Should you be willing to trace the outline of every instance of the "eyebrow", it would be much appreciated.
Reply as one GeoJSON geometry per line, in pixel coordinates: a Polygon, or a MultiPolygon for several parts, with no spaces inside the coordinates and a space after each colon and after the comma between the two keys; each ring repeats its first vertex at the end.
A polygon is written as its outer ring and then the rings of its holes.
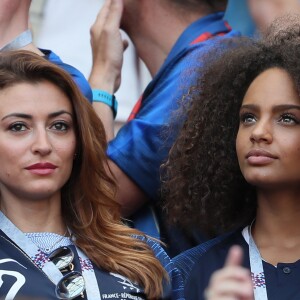
{"type": "MultiPolygon", "coordinates": [[[[16,117],[26,119],[32,119],[32,115],[21,113],[12,113],[3,117],[1,120],[2,121],[8,118],[12,117],[16,117]]],[[[72,112],[71,114],[70,112],[63,110],[59,110],[61,111],[54,112],[49,114],[48,117],[50,118],[54,118],[63,114],[67,114],[71,116],[73,118],[72,112]]]]}
{"type": "Polygon", "coordinates": [[[258,109],[260,108],[256,105],[252,104],[244,104],[246,105],[241,105],[240,110],[244,109],[248,109],[256,111],[260,110],[258,109]]]}
{"type": "MultiPolygon", "coordinates": [[[[300,110],[300,106],[298,105],[282,104],[283,105],[278,105],[273,107],[273,111],[277,111],[288,110],[293,109],[300,110]]],[[[247,105],[242,105],[240,109],[250,109],[256,111],[260,110],[258,105],[250,104],[245,104],[247,105]]]]}
{"type": "Polygon", "coordinates": [[[295,109],[300,110],[300,106],[298,105],[290,105],[286,104],[288,105],[279,105],[274,107],[274,111],[279,111],[284,110],[295,109]]]}

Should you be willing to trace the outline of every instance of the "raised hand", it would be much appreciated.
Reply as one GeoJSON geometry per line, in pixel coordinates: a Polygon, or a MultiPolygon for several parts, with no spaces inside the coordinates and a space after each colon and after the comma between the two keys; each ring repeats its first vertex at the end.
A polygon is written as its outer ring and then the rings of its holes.
{"type": "Polygon", "coordinates": [[[223,268],[215,272],[211,277],[210,282],[208,287],[205,291],[205,300],[253,300],[253,290],[251,278],[250,271],[241,266],[243,255],[242,249],[238,246],[233,246],[230,250],[223,268]]]}
{"type": "Polygon", "coordinates": [[[112,94],[119,88],[121,81],[121,72],[123,61],[123,53],[129,43],[121,38],[120,26],[123,9],[123,0],[106,0],[95,21],[90,30],[91,36],[91,41],[93,60],[93,65],[89,80],[92,87],[104,90],[112,94]]]}

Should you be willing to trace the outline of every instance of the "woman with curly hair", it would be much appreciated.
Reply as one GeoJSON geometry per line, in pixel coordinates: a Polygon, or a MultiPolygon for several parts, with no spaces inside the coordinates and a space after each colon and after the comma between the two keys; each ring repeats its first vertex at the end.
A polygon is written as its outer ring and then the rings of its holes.
{"type": "Polygon", "coordinates": [[[189,108],[188,115],[179,137],[171,150],[165,169],[167,178],[165,189],[168,193],[166,205],[171,220],[180,224],[190,230],[197,228],[212,235],[221,235],[177,257],[175,261],[185,277],[185,299],[203,299],[205,290],[206,299],[253,299],[252,277],[255,299],[300,299],[299,279],[300,275],[300,99],[300,42],[299,25],[289,31],[277,32],[276,37],[269,37],[262,41],[244,39],[231,42],[231,50],[211,61],[204,74],[189,95],[193,101],[189,108]],[[217,270],[224,266],[226,260],[225,267],[210,277],[217,270]],[[231,248],[238,244],[240,248],[231,248]],[[226,261],[229,248],[231,251],[226,261]]]}
{"type": "Polygon", "coordinates": [[[45,299],[169,299],[172,293],[173,273],[172,264],[159,245],[143,236],[137,231],[129,228],[122,223],[119,205],[115,199],[116,186],[109,173],[105,154],[106,138],[103,126],[92,107],[85,99],[69,75],[61,69],[38,55],[25,51],[11,51],[0,54],[0,240],[0,297],[7,299],[18,297],[45,299]]]}

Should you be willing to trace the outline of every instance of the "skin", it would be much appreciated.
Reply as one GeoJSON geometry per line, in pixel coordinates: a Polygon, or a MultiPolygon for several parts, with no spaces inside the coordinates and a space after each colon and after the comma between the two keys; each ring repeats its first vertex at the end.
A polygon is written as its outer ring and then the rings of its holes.
{"type": "Polygon", "coordinates": [[[296,163],[300,161],[300,103],[298,95],[293,82],[290,77],[285,71],[278,69],[272,69],[264,72],[255,79],[250,86],[245,96],[240,112],[241,121],[236,144],[239,162],[241,170],[247,182],[264,190],[273,189],[296,188],[300,181],[299,164],[296,163]],[[251,150],[259,150],[266,151],[275,158],[269,159],[265,157],[246,157],[251,150]]]}
{"type": "Polygon", "coordinates": [[[248,4],[250,13],[259,30],[260,31],[264,32],[274,19],[286,13],[290,13],[291,12],[295,13],[300,12],[300,5],[298,0],[248,0],[248,4]]]}
{"type": "MultiPolygon", "coordinates": [[[[29,12],[31,0],[2,0],[0,3],[0,47],[2,47],[11,41],[17,36],[29,28],[29,12]]],[[[21,48],[25,50],[31,51],[40,55],[43,56],[43,53],[32,43],[31,43],[21,48]]]]}
{"type": "MultiPolygon", "coordinates": [[[[156,74],[168,55],[177,39],[188,25],[205,14],[199,10],[195,10],[185,14],[178,10],[171,1],[151,0],[106,0],[102,8],[99,13],[95,22],[91,28],[91,41],[93,57],[93,64],[89,80],[90,85],[94,89],[100,89],[112,94],[119,88],[121,80],[121,72],[123,60],[123,53],[127,46],[127,42],[122,40],[120,33],[120,27],[125,30],[131,39],[136,49],[138,56],[144,61],[152,76],[156,74]]],[[[123,217],[127,217],[134,213],[148,201],[147,195],[113,161],[109,160],[109,166],[117,181],[118,185],[117,199],[121,205],[123,217]]],[[[96,102],[92,104],[96,112],[104,124],[108,142],[114,138],[114,121],[111,108],[102,103],[96,102]]]]}
{"type": "Polygon", "coordinates": [[[224,300],[228,299],[249,300],[253,300],[253,292],[252,283],[249,270],[245,269],[240,266],[243,256],[242,249],[238,246],[233,246],[230,250],[224,266],[221,270],[215,272],[212,276],[208,287],[205,291],[205,298],[208,300],[224,300]]]}
{"type": "MultiPolygon", "coordinates": [[[[292,79],[286,71],[276,68],[272,68],[262,73],[252,82],[245,95],[240,111],[240,125],[236,141],[236,149],[241,171],[248,182],[256,187],[258,207],[254,225],[252,229],[252,235],[263,259],[269,263],[276,266],[279,262],[284,263],[292,263],[298,260],[300,256],[300,204],[299,200],[300,188],[300,99],[292,79]],[[266,151],[275,157],[270,159],[263,156],[259,157],[248,157],[248,153],[253,149],[266,151]]],[[[249,293],[249,284],[251,280],[249,272],[240,266],[242,259],[241,249],[233,247],[228,255],[227,261],[222,269],[213,274],[206,292],[207,299],[240,299],[253,299],[253,295],[249,293]]]]}
{"type": "Polygon", "coordinates": [[[72,106],[69,100],[56,86],[48,82],[43,82],[34,84],[23,83],[17,84],[0,91],[0,160],[1,168],[0,173],[1,211],[19,228],[25,232],[41,232],[45,231],[59,233],[65,233],[65,227],[61,214],[61,189],[68,179],[71,173],[76,145],[76,139],[74,130],[72,106]],[[33,170],[26,169],[37,163],[44,163],[46,162],[56,166],[53,170],[45,170],[46,174],[38,174],[33,170]]]}
{"type": "Polygon", "coordinates": [[[258,108],[253,117],[246,118],[246,122],[241,122],[237,138],[237,152],[242,172],[247,181],[256,187],[258,206],[256,219],[252,234],[263,258],[272,264],[294,262],[300,258],[300,234],[299,229],[300,204],[299,200],[300,190],[300,173],[299,169],[300,149],[299,139],[300,135],[300,99],[294,84],[287,72],[275,68],[266,71],[256,78],[249,88],[245,96],[241,110],[241,115],[244,110],[243,106],[256,105],[258,108]],[[266,150],[273,154],[276,158],[267,163],[260,165],[250,163],[245,157],[252,148],[257,148],[266,150]]]}

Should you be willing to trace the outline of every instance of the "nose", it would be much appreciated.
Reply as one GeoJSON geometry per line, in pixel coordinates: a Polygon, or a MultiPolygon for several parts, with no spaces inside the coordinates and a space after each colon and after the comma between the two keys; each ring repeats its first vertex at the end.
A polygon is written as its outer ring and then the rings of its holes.
{"type": "Polygon", "coordinates": [[[39,154],[42,156],[48,155],[52,150],[52,145],[46,130],[45,128],[40,128],[36,130],[34,134],[34,139],[32,145],[32,152],[35,154],[39,154]]]}
{"type": "Polygon", "coordinates": [[[250,139],[252,143],[265,143],[269,144],[272,143],[273,139],[272,126],[268,123],[270,122],[266,121],[260,120],[262,121],[257,121],[255,125],[253,127],[251,134],[250,139]]]}

